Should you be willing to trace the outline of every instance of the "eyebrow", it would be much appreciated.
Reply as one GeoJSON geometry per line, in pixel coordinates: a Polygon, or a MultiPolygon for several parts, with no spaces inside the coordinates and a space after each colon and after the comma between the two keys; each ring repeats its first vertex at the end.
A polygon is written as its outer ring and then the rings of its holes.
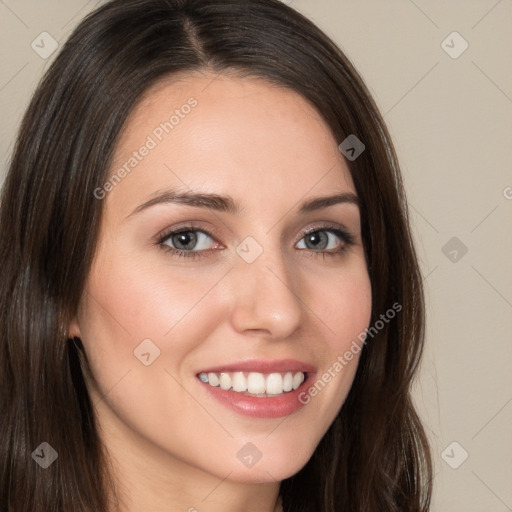
{"type": "MultiPolygon", "coordinates": [[[[172,203],[183,204],[188,206],[204,208],[216,211],[239,215],[242,213],[243,209],[230,195],[221,195],[210,193],[197,193],[188,191],[180,192],[173,190],[166,190],[140,205],[135,208],[126,218],[128,218],[155,205],[164,203],[172,203]]],[[[357,196],[352,193],[348,192],[346,193],[338,193],[334,195],[314,198],[306,201],[302,204],[298,211],[299,214],[303,214],[328,207],[333,205],[346,203],[353,204],[359,207],[359,201],[357,196]]]]}

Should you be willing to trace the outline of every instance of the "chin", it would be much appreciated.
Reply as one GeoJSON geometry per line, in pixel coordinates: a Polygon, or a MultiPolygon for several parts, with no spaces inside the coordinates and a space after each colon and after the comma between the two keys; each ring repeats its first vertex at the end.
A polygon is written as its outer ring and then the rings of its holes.
{"type": "Polygon", "coordinates": [[[296,446],[294,449],[285,451],[272,449],[273,451],[262,449],[259,455],[256,451],[249,443],[245,451],[240,454],[241,462],[234,467],[226,468],[226,472],[223,477],[230,471],[232,471],[227,479],[233,482],[244,483],[270,483],[284,480],[296,474],[304,467],[311,457],[314,451],[314,447],[309,450],[305,451],[303,446],[301,451],[296,446]],[[253,451],[251,460],[251,455],[245,455],[245,453],[250,453],[253,451]],[[269,454],[265,455],[266,450],[269,454]]]}

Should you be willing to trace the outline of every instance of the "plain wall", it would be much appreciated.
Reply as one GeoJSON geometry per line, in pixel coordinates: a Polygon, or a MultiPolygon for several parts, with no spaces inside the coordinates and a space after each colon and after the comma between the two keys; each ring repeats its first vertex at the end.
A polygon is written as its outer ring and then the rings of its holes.
{"type": "MultiPolygon", "coordinates": [[[[427,344],[423,364],[413,393],[431,440],[436,468],[433,512],[512,511],[512,233],[512,1],[370,0],[294,0],[286,2],[313,20],[336,41],[359,70],[373,94],[392,133],[402,168],[427,294],[427,344]]],[[[4,0],[0,2],[0,180],[4,176],[18,125],[31,95],[52,57],[44,60],[30,45],[45,31],[61,44],[81,18],[100,2],[77,0],[56,1],[4,0]]]]}

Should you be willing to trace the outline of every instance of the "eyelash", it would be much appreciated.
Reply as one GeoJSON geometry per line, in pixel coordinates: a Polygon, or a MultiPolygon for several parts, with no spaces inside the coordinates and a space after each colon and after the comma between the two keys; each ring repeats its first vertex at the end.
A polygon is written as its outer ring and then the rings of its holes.
{"type": "MultiPolygon", "coordinates": [[[[190,258],[193,260],[197,258],[207,257],[209,254],[217,249],[212,249],[196,251],[191,250],[187,251],[172,248],[164,243],[174,235],[191,232],[201,232],[214,240],[214,235],[208,231],[192,225],[186,225],[173,230],[169,230],[158,236],[156,243],[160,248],[166,252],[170,252],[173,257],[182,258],[190,258]]],[[[309,235],[322,231],[331,233],[335,235],[343,241],[342,247],[336,250],[322,251],[308,250],[315,256],[330,256],[330,257],[341,256],[352,246],[355,244],[354,236],[345,230],[333,225],[324,225],[320,226],[316,226],[303,234],[299,241],[309,235]]],[[[299,250],[304,251],[304,249],[299,250]]]]}

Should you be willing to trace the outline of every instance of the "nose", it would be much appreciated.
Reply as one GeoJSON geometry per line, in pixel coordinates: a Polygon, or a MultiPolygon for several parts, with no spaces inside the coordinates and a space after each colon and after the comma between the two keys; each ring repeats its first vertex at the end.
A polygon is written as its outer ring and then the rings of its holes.
{"type": "Polygon", "coordinates": [[[304,304],[297,292],[299,285],[290,268],[288,268],[280,252],[267,249],[253,263],[248,263],[237,256],[234,269],[229,273],[229,288],[228,292],[231,299],[231,320],[232,326],[237,332],[246,334],[249,332],[274,339],[285,339],[293,334],[303,322],[304,304]]]}

